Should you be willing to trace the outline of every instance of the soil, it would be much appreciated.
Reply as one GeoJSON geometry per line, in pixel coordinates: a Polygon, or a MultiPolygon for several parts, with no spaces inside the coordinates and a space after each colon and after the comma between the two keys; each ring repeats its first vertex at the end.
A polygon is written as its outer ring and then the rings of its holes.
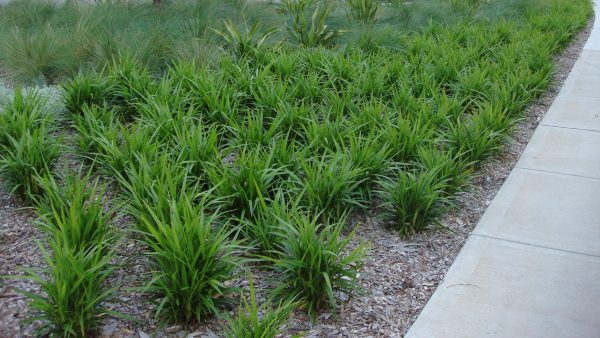
{"type": "MultiPolygon", "coordinates": [[[[323,313],[313,326],[303,311],[297,310],[288,323],[286,336],[296,334],[312,337],[400,337],[405,334],[441,281],[471,232],[514,166],[541,119],[552,103],[580,53],[593,26],[593,18],[588,25],[556,59],[556,70],[551,88],[526,109],[525,118],[517,125],[511,141],[500,155],[482,166],[478,171],[471,190],[458,196],[458,207],[445,216],[443,223],[447,229],[435,229],[416,235],[409,239],[401,239],[394,230],[389,228],[372,212],[354,215],[351,220],[357,227],[355,242],[367,242],[371,247],[359,280],[368,292],[362,296],[346,300],[335,314],[323,313]]],[[[158,327],[153,319],[152,308],[136,288],[143,282],[140,276],[145,272],[146,262],[142,254],[143,248],[130,238],[122,244],[116,262],[120,266],[110,282],[122,285],[115,303],[107,305],[112,309],[136,318],[139,322],[108,317],[99,335],[109,337],[215,337],[223,326],[225,320],[214,317],[188,331],[180,327],[158,327]]],[[[26,204],[0,189],[0,275],[16,275],[21,267],[42,266],[42,258],[35,242],[42,237],[34,225],[35,213],[22,207],[26,204]]],[[[37,324],[21,323],[29,314],[26,298],[14,292],[14,288],[39,293],[38,285],[23,279],[0,279],[0,337],[32,337],[37,324]]],[[[265,287],[266,276],[264,272],[254,271],[257,288],[265,287]]],[[[234,284],[247,287],[247,281],[240,277],[234,284]]],[[[124,226],[128,219],[123,219],[118,226],[124,226]]],[[[235,308],[229,308],[232,314],[235,308]]]]}

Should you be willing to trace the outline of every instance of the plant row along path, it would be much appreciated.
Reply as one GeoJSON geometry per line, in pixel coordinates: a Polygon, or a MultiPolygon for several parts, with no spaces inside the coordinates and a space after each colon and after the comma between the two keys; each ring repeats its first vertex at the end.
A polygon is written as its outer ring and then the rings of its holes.
{"type": "Polygon", "coordinates": [[[4,104],[0,118],[0,177],[10,192],[34,207],[43,269],[23,269],[21,277],[36,283],[42,292],[16,291],[32,300],[29,305],[39,331],[81,337],[97,333],[121,335],[136,329],[169,333],[200,330],[233,336],[275,335],[278,331],[324,335],[399,334],[417,312],[398,318],[384,309],[403,303],[402,294],[422,293],[405,300],[424,302],[442,275],[421,273],[419,265],[448,266],[460,245],[450,245],[451,253],[437,240],[460,243],[466,231],[458,216],[471,204],[466,193],[476,183],[491,184],[477,175],[495,167],[483,164],[503,148],[528,104],[550,86],[554,57],[585,24],[591,10],[588,2],[557,1],[543,12],[529,13],[526,22],[463,23],[450,26],[431,25],[421,33],[405,37],[400,51],[383,48],[371,53],[355,50],[264,48],[257,36],[241,42],[234,28],[225,33],[233,56],[222,59],[218,71],[176,62],[162,79],[153,77],[146,67],[124,53],[102,72],[84,72],[63,88],[65,110],[49,109],[38,91],[18,91],[4,104]]]}

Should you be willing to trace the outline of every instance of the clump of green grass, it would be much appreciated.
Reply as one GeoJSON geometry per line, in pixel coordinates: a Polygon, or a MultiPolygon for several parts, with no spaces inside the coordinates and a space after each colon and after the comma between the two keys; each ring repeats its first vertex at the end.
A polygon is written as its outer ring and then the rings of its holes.
{"type": "Polygon", "coordinates": [[[218,208],[219,200],[209,193],[205,196],[199,192],[199,186],[190,174],[190,165],[171,163],[170,152],[159,152],[156,158],[148,158],[140,154],[136,155],[138,165],[128,168],[124,175],[119,176],[119,183],[129,204],[128,212],[136,221],[136,231],[140,234],[142,242],[149,247],[148,257],[151,263],[149,281],[145,289],[156,303],[156,318],[188,324],[196,323],[209,314],[218,313],[220,306],[228,300],[227,295],[233,291],[227,284],[244,260],[239,255],[243,250],[238,241],[232,238],[236,230],[223,223],[219,213],[212,211],[218,208]]]}
{"type": "Polygon", "coordinates": [[[297,304],[292,301],[287,301],[281,302],[275,307],[264,304],[259,307],[257,302],[253,279],[250,275],[249,280],[249,296],[247,299],[242,293],[242,305],[239,306],[238,312],[236,317],[227,317],[229,325],[225,333],[225,337],[232,338],[237,338],[241,337],[248,338],[260,337],[265,338],[273,338],[283,333],[282,328],[293,310],[294,310],[297,304]]]}
{"type": "Polygon", "coordinates": [[[274,118],[273,124],[280,130],[282,134],[289,135],[289,138],[298,139],[301,134],[299,130],[310,114],[310,106],[302,102],[297,105],[295,105],[281,101],[277,109],[277,114],[274,118]]]}
{"type": "Polygon", "coordinates": [[[299,206],[296,204],[291,204],[287,201],[283,191],[279,190],[272,199],[260,196],[259,205],[250,217],[242,219],[240,223],[242,233],[251,241],[249,244],[256,248],[259,255],[267,257],[275,257],[280,249],[286,234],[286,228],[281,224],[287,218],[290,211],[299,206]]]}
{"type": "Polygon", "coordinates": [[[122,175],[126,169],[126,156],[124,146],[121,142],[123,127],[119,122],[102,123],[90,115],[89,121],[77,121],[81,125],[76,125],[76,129],[82,130],[78,137],[78,146],[82,157],[91,159],[95,167],[103,174],[110,176],[115,176],[122,175]],[[87,150],[94,151],[87,154],[87,150]]]}
{"type": "Polygon", "coordinates": [[[89,175],[66,175],[62,185],[53,177],[36,177],[38,184],[46,194],[35,198],[39,219],[35,222],[47,235],[47,245],[37,243],[44,257],[45,268],[26,268],[24,275],[18,277],[29,279],[41,285],[41,294],[36,294],[22,290],[18,291],[31,299],[29,304],[33,312],[28,322],[42,322],[38,334],[71,337],[79,337],[97,334],[105,315],[120,315],[108,309],[104,303],[111,301],[116,294],[117,286],[108,287],[106,283],[114,268],[110,264],[117,247],[117,236],[110,224],[110,210],[104,210],[103,187],[99,186],[97,180],[88,187],[89,175]]]}
{"type": "Polygon", "coordinates": [[[451,152],[433,148],[423,148],[419,150],[419,162],[425,170],[430,171],[435,175],[440,182],[445,182],[444,190],[448,197],[452,197],[457,193],[465,190],[469,188],[469,181],[473,174],[473,167],[471,163],[461,158],[460,154],[456,156],[451,152]]]}
{"type": "MultiPolygon", "coordinates": [[[[369,70],[359,75],[357,74],[355,79],[349,84],[348,89],[350,91],[351,95],[369,100],[375,98],[385,98],[385,96],[389,95],[388,75],[386,68],[382,65],[368,65],[369,70]]],[[[381,58],[379,62],[383,61],[385,59],[381,58]]]]}
{"type": "Polygon", "coordinates": [[[36,269],[32,268],[24,269],[25,274],[19,277],[31,280],[41,285],[41,295],[22,290],[16,290],[31,299],[29,305],[33,312],[27,322],[42,322],[37,333],[41,335],[72,337],[81,337],[96,335],[105,317],[116,313],[106,308],[103,303],[111,301],[116,293],[117,286],[107,287],[106,282],[113,270],[109,263],[114,255],[114,249],[112,245],[100,242],[89,245],[85,250],[75,250],[69,247],[69,243],[63,243],[59,241],[50,241],[49,245],[52,252],[47,251],[43,245],[39,244],[39,250],[43,253],[45,268],[36,269]]]}
{"type": "Polygon", "coordinates": [[[371,195],[376,182],[380,176],[385,176],[391,165],[390,156],[391,150],[387,143],[382,139],[379,135],[367,135],[365,138],[358,135],[352,135],[349,139],[348,144],[342,151],[350,158],[352,165],[359,173],[358,179],[360,182],[360,189],[364,195],[366,200],[370,201],[373,199],[371,195]]]}
{"type": "Polygon", "coordinates": [[[483,4],[488,1],[484,0],[444,0],[447,2],[452,6],[455,10],[463,12],[472,12],[476,10],[483,4]]]}
{"type": "Polygon", "coordinates": [[[31,90],[24,92],[22,88],[16,88],[13,97],[0,105],[0,148],[5,147],[10,145],[12,139],[17,139],[26,132],[37,129],[51,129],[53,120],[55,116],[50,112],[45,111],[45,107],[47,100],[36,90],[31,90]]]}
{"type": "Polygon", "coordinates": [[[129,121],[138,116],[136,105],[144,103],[149,94],[155,92],[156,84],[151,76],[148,67],[129,54],[123,53],[111,63],[108,73],[110,81],[114,87],[114,97],[110,99],[119,107],[124,119],[129,121]]]}
{"type": "Polygon", "coordinates": [[[475,117],[469,121],[459,122],[452,125],[447,135],[448,143],[455,154],[459,154],[468,161],[479,164],[493,155],[501,148],[503,141],[503,134],[495,130],[488,126],[486,120],[475,117]]]}
{"type": "Polygon", "coordinates": [[[311,318],[315,321],[318,311],[327,308],[335,310],[338,304],[337,293],[354,294],[361,291],[361,286],[356,282],[367,248],[361,244],[353,249],[349,249],[349,244],[353,237],[353,231],[343,237],[342,232],[344,221],[328,224],[320,224],[318,216],[310,216],[297,211],[290,214],[288,219],[282,221],[287,230],[285,239],[277,259],[275,259],[272,268],[279,273],[281,277],[273,292],[276,296],[297,300],[301,303],[305,303],[311,318]]]}
{"type": "Polygon", "coordinates": [[[226,208],[238,216],[245,216],[250,217],[258,207],[260,202],[261,196],[269,196],[275,191],[277,183],[277,178],[283,169],[277,167],[273,160],[272,153],[266,151],[260,148],[249,149],[244,148],[239,150],[233,163],[231,164],[215,164],[208,169],[208,176],[216,194],[224,203],[226,208]]]}
{"type": "Polygon", "coordinates": [[[190,165],[190,173],[203,182],[208,182],[207,170],[210,165],[220,162],[220,142],[221,134],[215,125],[209,125],[201,121],[195,123],[182,125],[175,129],[173,137],[175,147],[174,152],[178,162],[190,165]]]}
{"type": "Polygon", "coordinates": [[[269,147],[269,151],[272,155],[274,163],[274,166],[279,167],[281,171],[279,173],[278,177],[283,181],[297,174],[300,169],[300,159],[305,157],[308,152],[306,148],[302,148],[300,144],[288,136],[284,136],[271,140],[269,147]]]}
{"type": "Polygon", "coordinates": [[[325,218],[337,218],[350,211],[355,208],[363,208],[365,202],[360,193],[360,188],[364,178],[363,172],[364,168],[357,168],[351,160],[346,156],[341,155],[332,157],[322,156],[315,158],[301,160],[302,171],[297,180],[296,188],[299,194],[303,194],[303,204],[310,210],[313,215],[321,215],[325,218]]]}
{"type": "Polygon", "coordinates": [[[24,28],[14,27],[8,30],[8,36],[4,35],[0,45],[3,52],[2,61],[13,71],[16,78],[21,81],[27,83],[45,84],[51,83],[72,73],[71,67],[74,67],[72,56],[68,54],[67,42],[60,37],[60,33],[49,26],[38,26],[39,24],[34,25],[38,27],[34,32],[28,31],[24,28]]]}
{"type": "Polygon", "coordinates": [[[93,162],[99,155],[107,144],[110,144],[109,140],[117,141],[120,135],[117,129],[113,127],[116,121],[116,114],[112,109],[101,106],[91,105],[84,104],[81,108],[81,113],[72,117],[72,124],[77,133],[74,141],[75,151],[81,158],[93,162]]]}
{"type": "Polygon", "coordinates": [[[169,207],[168,219],[164,219],[154,207],[146,202],[144,210],[134,210],[142,240],[151,249],[147,256],[150,260],[150,281],[145,289],[153,298],[157,304],[155,317],[168,320],[174,320],[187,324],[198,322],[209,314],[218,313],[220,305],[227,302],[227,296],[234,290],[225,283],[232,279],[243,260],[238,254],[243,250],[236,240],[229,239],[233,234],[233,230],[227,230],[227,226],[220,224],[217,214],[206,213],[202,205],[196,207],[193,194],[185,194],[177,201],[166,196],[160,197],[166,200],[169,207]]]}
{"type": "Polygon", "coordinates": [[[181,130],[188,125],[194,124],[197,120],[193,117],[197,114],[192,107],[186,107],[184,100],[171,94],[172,98],[163,98],[158,95],[146,96],[147,102],[135,105],[137,117],[131,127],[137,129],[143,134],[147,135],[149,142],[160,144],[172,144],[174,136],[177,130],[181,130]]]}
{"type": "Polygon", "coordinates": [[[414,160],[418,153],[419,148],[426,145],[432,141],[435,132],[433,128],[428,124],[419,119],[411,120],[402,118],[392,119],[388,122],[386,122],[381,130],[379,138],[387,142],[390,150],[390,158],[395,161],[405,163],[414,160]]]}
{"type": "Polygon", "coordinates": [[[355,131],[356,135],[364,137],[372,134],[374,130],[380,130],[390,122],[392,113],[391,113],[389,108],[382,101],[376,100],[371,100],[369,101],[358,105],[349,111],[348,124],[351,129],[355,131]]]}
{"type": "Polygon", "coordinates": [[[281,106],[287,102],[291,101],[289,88],[290,86],[289,82],[283,81],[272,75],[271,70],[268,70],[268,74],[257,76],[255,82],[250,91],[254,99],[256,106],[262,108],[268,116],[278,112],[281,106]]]}
{"type": "Polygon", "coordinates": [[[115,241],[110,225],[112,210],[104,210],[105,201],[103,196],[107,188],[99,184],[98,179],[92,181],[90,172],[84,175],[74,173],[63,178],[63,184],[59,184],[54,177],[39,177],[38,182],[45,194],[36,201],[38,214],[40,218],[36,224],[50,236],[56,237],[63,247],[74,251],[85,252],[89,247],[99,243],[104,243],[107,247],[115,241]]]}
{"type": "Polygon", "coordinates": [[[270,119],[265,114],[263,110],[257,111],[248,111],[245,117],[240,124],[234,121],[231,124],[231,132],[234,136],[232,140],[234,146],[243,147],[264,147],[268,145],[272,139],[279,135],[279,129],[277,123],[270,123],[270,119]]]}
{"type": "Polygon", "coordinates": [[[301,141],[309,147],[313,153],[320,154],[325,154],[335,149],[337,144],[343,143],[346,141],[345,118],[339,113],[335,114],[333,113],[329,116],[320,116],[316,113],[312,113],[303,125],[303,137],[301,141]]]}
{"type": "Polygon", "coordinates": [[[56,140],[46,135],[46,131],[42,129],[34,129],[33,131],[27,130],[17,139],[9,137],[9,145],[4,147],[3,153],[0,157],[0,176],[11,192],[31,201],[36,196],[44,193],[43,188],[36,179],[37,176],[47,176],[51,175],[51,170],[55,161],[61,153],[61,146],[56,140]]]}
{"type": "Polygon", "coordinates": [[[399,171],[396,177],[383,179],[380,182],[381,189],[380,194],[383,201],[381,208],[383,209],[385,217],[393,223],[402,236],[407,236],[425,230],[427,226],[434,225],[439,221],[439,217],[446,211],[449,204],[448,198],[444,193],[447,183],[444,179],[433,170],[428,171],[422,170],[417,171],[399,171]]]}
{"type": "Polygon", "coordinates": [[[80,72],[70,83],[63,85],[65,108],[71,113],[77,115],[84,114],[84,106],[105,106],[111,98],[112,84],[103,76],[95,72],[87,71],[89,72],[80,72]]]}
{"type": "Polygon", "coordinates": [[[148,205],[152,205],[155,217],[160,218],[162,222],[169,222],[171,215],[171,200],[185,200],[190,198],[190,194],[196,194],[199,183],[194,183],[193,176],[189,174],[189,166],[182,164],[171,163],[171,158],[168,153],[162,152],[153,157],[149,157],[139,154],[135,154],[135,160],[138,165],[129,167],[124,174],[117,177],[123,196],[131,209],[130,214],[136,219],[143,215],[148,205]]]}
{"type": "Polygon", "coordinates": [[[103,133],[94,133],[90,139],[94,142],[94,146],[99,149],[97,153],[92,154],[94,159],[94,163],[102,173],[110,176],[117,177],[126,176],[128,170],[141,167],[140,160],[144,159],[151,162],[159,157],[165,146],[155,142],[154,135],[154,130],[148,128],[142,124],[124,124],[117,121],[116,123],[100,124],[100,129],[103,133]]]}

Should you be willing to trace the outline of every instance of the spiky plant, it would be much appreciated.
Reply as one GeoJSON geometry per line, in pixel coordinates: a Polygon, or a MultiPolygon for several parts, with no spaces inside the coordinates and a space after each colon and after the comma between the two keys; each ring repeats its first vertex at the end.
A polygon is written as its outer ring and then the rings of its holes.
{"type": "Polygon", "coordinates": [[[346,4],[352,17],[356,20],[366,24],[372,23],[376,20],[380,5],[380,0],[347,0],[346,4]]]}
{"type": "Polygon", "coordinates": [[[288,33],[291,39],[296,43],[304,47],[314,47],[322,45],[328,45],[332,43],[334,39],[346,32],[342,30],[334,30],[330,29],[326,22],[331,12],[331,5],[327,4],[314,4],[316,1],[308,0],[281,0],[281,11],[290,16],[290,22],[288,26],[288,33]],[[308,19],[306,13],[308,10],[312,10],[312,15],[308,19]]]}
{"type": "Polygon", "coordinates": [[[240,30],[235,23],[230,20],[224,21],[225,30],[212,29],[213,31],[221,37],[225,43],[227,49],[238,58],[251,57],[259,50],[260,50],[270,37],[278,31],[278,27],[272,27],[263,32],[261,32],[259,20],[257,21],[249,27],[245,27],[240,30]]]}

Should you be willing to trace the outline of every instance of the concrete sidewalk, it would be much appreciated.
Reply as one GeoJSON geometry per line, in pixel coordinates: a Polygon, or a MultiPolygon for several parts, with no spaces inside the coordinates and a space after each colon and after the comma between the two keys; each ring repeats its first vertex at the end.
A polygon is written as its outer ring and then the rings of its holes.
{"type": "Polygon", "coordinates": [[[537,129],[520,160],[489,207],[434,294],[406,336],[411,338],[486,337],[600,337],[600,6],[597,2],[595,25],[588,42],[556,99],[537,129]]]}

